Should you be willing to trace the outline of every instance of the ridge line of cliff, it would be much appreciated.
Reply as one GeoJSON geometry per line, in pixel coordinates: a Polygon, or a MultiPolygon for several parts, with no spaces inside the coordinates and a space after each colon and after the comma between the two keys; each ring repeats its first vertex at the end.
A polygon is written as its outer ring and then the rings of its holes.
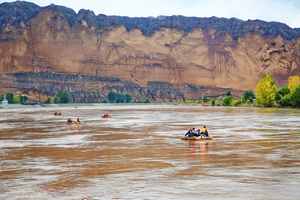
{"type": "Polygon", "coordinates": [[[107,16],[103,14],[95,15],[93,11],[81,9],[78,13],[71,9],[64,6],[60,6],[52,4],[48,6],[41,7],[31,2],[21,1],[10,3],[4,3],[0,4],[0,33],[4,31],[7,26],[12,26],[18,24],[22,21],[26,24],[29,20],[45,9],[51,9],[62,13],[67,20],[70,26],[82,25],[83,21],[85,21],[89,27],[94,27],[99,30],[111,27],[115,27],[120,25],[124,25],[128,31],[134,29],[140,29],[143,34],[149,36],[162,27],[179,29],[186,32],[190,32],[197,28],[212,28],[217,30],[226,32],[232,36],[234,40],[236,40],[247,33],[258,34],[262,36],[271,36],[275,37],[280,36],[284,39],[289,40],[295,39],[300,37],[300,29],[296,28],[294,29],[283,23],[277,22],[267,22],[260,20],[249,20],[245,21],[235,18],[226,18],[210,17],[206,18],[194,17],[188,17],[177,15],[170,16],[146,17],[107,16]]]}

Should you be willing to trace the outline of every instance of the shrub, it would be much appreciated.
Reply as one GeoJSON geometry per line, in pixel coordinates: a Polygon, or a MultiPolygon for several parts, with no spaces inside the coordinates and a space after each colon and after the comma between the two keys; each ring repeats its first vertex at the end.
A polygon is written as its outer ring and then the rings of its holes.
{"type": "Polygon", "coordinates": [[[242,103],[245,103],[246,101],[243,95],[241,98],[242,103]]]}
{"type": "Polygon", "coordinates": [[[109,102],[113,103],[116,102],[117,98],[117,93],[113,92],[109,92],[107,96],[109,101],[109,102]]]}
{"type": "Polygon", "coordinates": [[[253,103],[253,98],[251,97],[248,99],[250,103],[253,103]]]}
{"type": "Polygon", "coordinates": [[[60,98],[57,96],[55,96],[53,101],[55,104],[60,103],[60,98]]]}
{"type": "Polygon", "coordinates": [[[50,104],[52,101],[52,99],[49,95],[47,99],[45,102],[45,104],[50,104]]]}
{"type": "Polygon", "coordinates": [[[60,103],[69,103],[69,94],[65,92],[60,92],[55,96],[59,97],[60,101],[60,103]]]}
{"type": "Polygon", "coordinates": [[[278,103],[279,105],[284,107],[288,106],[292,106],[291,101],[291,96],[289,95],[285,95],[283,98],[278,101],[278,103]]]}
{"type": "Polygon", "coordinates": [[[255,99],[255,94],[251,91],[245,91],[242,96],[243,97],[245,101],[243,103],[249,99],[252,98],[252,100],[255,99]]]}
{"type": "Polygon", "coordinates": [[[231,92],[229,91],[228,90],[226,94],[227,98],[228,96],[232,96],[231,92]]]}
{"type": "Polygon", "coordinates": [[[126,94],[125,97],[125,101],[126,103],[130,103],[132,100],[132,96],[128,94],[126,94]]]}
{"type": "Polygon", "coordinates": [[[108,103],[108,101],[109,100],[105,99],[101,102],[104,103],[108,103]]]}
{"type": "Polygon", "coordinates": [[[28,99],[28,98],[25,94],[24,99],[24,103],[26,103],[28,99]]]}
{"type": "Polygon", "coordinates": [[[285,86],[281,88],[276,92],[275,96],[275,100],[278,104],[280,100],[285,96],[290,94],[290,90],[288,86],[285,86]]]}
{"type": "Polygon", "coordinates": [[[241,99],[238,99],[234,101],[233,104],[234,106],[238,106],[242,104],[242,103],[241,99]]]}
{"type": "Polygon", "coordinates": [[[13,103],[14,95],[13,93],[7,93],[6,98],[11,105],[13,103]]]}
{"type": "Polygon", "coordinates": [[[213,99],[212,98],[211,102],[214,107],[215,104],[215,100],[213,99]]]}
{"type": "Polygon", "coordinates": [[[125,100],[124,95],[123,95],[119,93],[117,93],[117,96],[116,103],[124,103],[125,100]]]}
{"type": "Polygon", "coordinates": [[[299,83],[298,87],[295,88],[290,95],[291,99],[291,103],[294,107],[299,108],[300,108],[300,85],[299,83]]]}
{"type": "Polygon", "coordinates": [[[226,97],[225,97],[223,101],[223,105],[225,106],[229,106],[232,102],[233,101],[233,97],[230,95],[226,97]]]}

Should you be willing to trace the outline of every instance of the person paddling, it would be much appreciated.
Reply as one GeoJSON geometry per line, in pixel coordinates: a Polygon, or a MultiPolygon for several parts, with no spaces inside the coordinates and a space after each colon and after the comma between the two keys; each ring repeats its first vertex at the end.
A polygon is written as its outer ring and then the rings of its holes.
{"type": "Polygon", "coordinates": [[[189,129],[189,130],[185,135],[186,137],[190,137],[197,136],[197,134],[195,130],[195,128],[191,128],[193,129],[189,129]]]}
{"type": "Polygon", "coordinates": [[[201,136],[209,137],[208,132],[206,128],[206,126],[202,126],[204,127],[201,129],[201,136]]]}

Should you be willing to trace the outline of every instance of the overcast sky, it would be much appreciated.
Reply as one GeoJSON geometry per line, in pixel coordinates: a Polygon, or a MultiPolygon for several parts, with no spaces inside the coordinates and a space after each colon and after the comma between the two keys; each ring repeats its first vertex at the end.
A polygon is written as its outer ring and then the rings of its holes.
{"type": "MultiPolygon", "coordinates": [[[[286,24],[293,28],[300,27],[300,0],[27,0],[41,6],[46,6],[51,4],[62,5],[71,8],[77,12],[82,8],[92,10],[96,15],[100,14],[125,16],[134,17],[146,17],[151,16],[156,17],[160,15],[165,15],[169,16],[174,15],[179,15],[201,17],[210,17],[212,16],[229,18],[234,17],[244,20],[253,19],[260,19],[266,21],[278,21],[286,24]]],[[[15,2],[8,0],[6,1],[0,0],[1,3],[6,2],[15,2]]]]}

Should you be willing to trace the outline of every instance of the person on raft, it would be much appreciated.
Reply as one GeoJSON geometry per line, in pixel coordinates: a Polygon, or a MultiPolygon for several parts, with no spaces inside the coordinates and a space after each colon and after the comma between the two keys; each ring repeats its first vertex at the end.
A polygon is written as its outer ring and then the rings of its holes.
{"type": "Polygon", "coordinates": [[[57,115],[59,113],[55,112],[54,111],[54,115],[57,115]]]}
{"type": "Polygon", "coordinates": [[[79,118],[77,118],[77,123],[80,123],[81,122],[79,118]]]}
{"type": "Polygon", "coordinates": [[[193,137],[194,136],[199,137],[200,136],[199,132],[196,131],[195,128],[191,128],[193,129],[189,129],[189,131],[184,135],[187,137],[193,137]]]}
{"type": "Polygon", "coordinates": [[[209,137],[208,132],[206,128],[206,126],[203,126],[202,130],[201,128],[201,134],[200,132],[201,136],[209,137]]]}
{"type": "Polygon", "coordinates": [[[67,121],[67,123],[72,123],[72,119],[70,118],[68,118],[67,121]]]}

